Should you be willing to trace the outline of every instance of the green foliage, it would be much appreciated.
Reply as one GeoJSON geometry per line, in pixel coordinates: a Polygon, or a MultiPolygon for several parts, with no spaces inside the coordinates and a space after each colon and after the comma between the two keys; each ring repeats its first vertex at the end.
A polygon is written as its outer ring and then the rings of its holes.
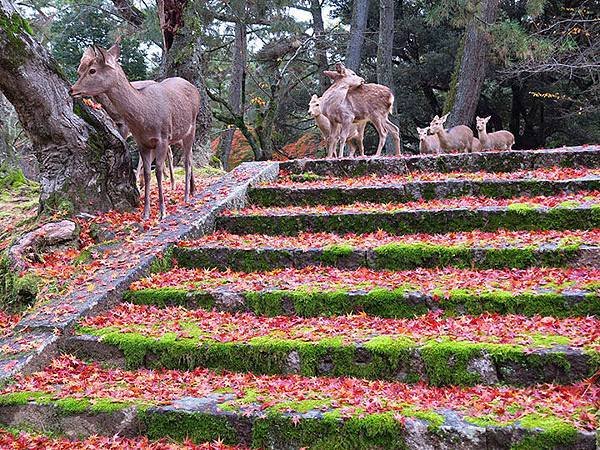
{"type": "MultiPolygon", "coordinates": [[[[53,55],[65,70],[69,78],[73,81],[77,78],[76,71],[81,57],[85,48],[94,44],[108,49],[113,44],[117,34],[121,34],[117,30],[121,22],[116,15],[109,13],[114,6],[104,0],[92,0],[83,3],[69,0],[68,7],[60,9],[50,29],[54,36],[52,48],[53,55]],[[72,19],[77,16],[77,20],[72,19]]],[[[146,61],[147,55],[140,45],[139,36],[124,34],[121,46],[121,65],[131,81],[149,79],[149,68],[146,61]]]]}
{"type": "Polygon", "coordinates": [[[21,311],[35,302],[39,287],[39,278],[31,274],[20,276],[14,271],[7,257],[0,254],[0,309],[16,312],[21,311]]]}

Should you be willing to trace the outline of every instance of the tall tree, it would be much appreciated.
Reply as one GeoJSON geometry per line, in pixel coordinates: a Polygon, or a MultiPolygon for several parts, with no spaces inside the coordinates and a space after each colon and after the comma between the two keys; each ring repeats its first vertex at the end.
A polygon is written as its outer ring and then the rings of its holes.
{"type": "Polygon", "coordinates": [[[199,30],[200,25],[194,2],[189,0],[158,0],[157,5],[159,19],[163,37],[163,57],[161,65],[161,77],[165,78],[177,76],[184,78],[196,86],[201,94],[201,105],[196,124],[196,139],[194,147],[194,160],[196,165],[201,166],[207,165],[210,159],[210,149],[207,143],[208,136],[212,122],[212,118],[202,71],[202,41],[199,30]]]}
{"type": "MultiPolygon", "coordinates": [[[[245,20],[246,12],[246,0],[237,0],[233,5],[234,14],[237,19],[235,23],[234,42],[232,48],[232,53],[231,76],[229,90],[229,103],[234,113],[243,116],[243,107],[247,54],[247,33],[245,20]]],[[[222,136],[219,152],[219,158],[225,170],[228,169],[235,129],[229,127],[222,136]]]]}
{"type": "Polygon", "coordinates": [[[465,33],[460,64],[456,78],[456,85],[450,89],[454,89],[450,113],[446,126],[454,126],[462,124],[469,125],[473,121],[486,73],[487,64],[490,45],[490,37],[486,28],[493,24],[497,15],[500,0],[482,0],[467,27],[465,33]]]}
{"type": "Polygon", "coordinates": [[[369,9],[369,0],[354,0],[353,3],[351,28],[350,29],[350,36],[346,51],[345,65],[352,70],[358,71],[361,62],[369,9]]]}
{"type": "Polygon", "coordinates": [[[31,27],[18,13],[10,0],[0,0],[0,89],[15,108],[23,128],[31,139],[40,167],[40,212],[50,212],[57,208],[66,208],[78,211],[93,211],[113,209],[129,209],[137,205],[139,198],[128,153],[125,144],[113,129],[108,129],[98,113],[77,102],[73,112],[73,102],[69,95],[69,84],[62,75],[57,63],[41,45],[33,39],[31,27]]]}
{"type": "Polygon", "coordinates": [[[394,0],[380,0],[379,19],[379,33],[377,55],[377,82],[390,88],[394,93],[393,66],[394,25],[394,0]]]}
{"type": "Polygon", "coordinates": [[[312,18],[315,43],[315,51],[318,70],[318,80],[320,93],[323,93],[330,85],[329,79],[322,72],[328,69],[327,48],[327,43],[325,39],[325,30],[322,13],[322,4],[320,0],[310,0],[310,8],[309,8],[312,18]]]}

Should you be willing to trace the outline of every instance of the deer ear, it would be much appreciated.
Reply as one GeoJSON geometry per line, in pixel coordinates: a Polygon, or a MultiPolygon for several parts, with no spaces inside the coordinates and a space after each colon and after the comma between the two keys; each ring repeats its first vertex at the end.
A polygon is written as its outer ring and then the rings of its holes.
{"type": "Polygon", "coordinates": [[[341,78],[341,76],[338,72],[334,71],[324,71],[323,74],[328,77],[334,81],[335,81],[341,78]]]}
{"type": "Polygon", "coordinates": [[[107,53],[117,61],[120,56],[120,45],[118,42],[111,46],[107,53]]]}
{"type": "Polygon", "coordinates": [[[341,74],[344,74],[345,72],[345,66],[341,63],[336,63],[335,67],[337,72],[341,74]]]}
{"type": "Polygon", "coordinates": [[[433,119],[432,120],[432,121],[436,121],[439,120],[439,116],[437,115],[435,115],[433,119]]]}
{"type": "Polygon", "coordinates": [[[489,116],[484,119],[486,122],[490,120],[491,118],[491,116],[489,116]]]}
{"type": "Polygon", "coordinates": [[[447,113],[447,114],[441,117],[441,119],[444,123],[446,121],[449,115],[449,113],[447,113]]]}
{"type": "Polygon", "coordinates": [[[316,101],[318,98],[317,94],[313,94],[311,98],[311,101],[316,101]]]}

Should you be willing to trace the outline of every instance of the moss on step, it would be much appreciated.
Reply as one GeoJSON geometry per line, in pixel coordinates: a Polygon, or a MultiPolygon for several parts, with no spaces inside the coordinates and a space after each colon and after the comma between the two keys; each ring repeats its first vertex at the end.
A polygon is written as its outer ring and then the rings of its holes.
{"type": "Polygon", "coordinates": [[[124,300],[132,303],[139,304],[154,305],[163,307],[180,305],[187,306],[194,306],[205,309],[212,309],[214,306],[214,299],[211,294],[201,291],[191,291],[179,288],[153,288],[134,291],[127,291],[124,295],[124,300]]]}
{"type": "Polygon", "coordinates": [[[320,260],[326,264],[334,266],[338,263],[340,259],[347,257],[353,254],[354,250],[353,246],[349,244],[333,244],[327,246],[323,248],[322,254],[320,260]]]}
{"type": "Polygon", "coordinates": [[[147,410],[138,412],[138,416],[144,425],[148,437],[153,440],[164,438],[170,438],[180,442],[188,440],[198,444],[217,440],[221,440],[224,444],[233,445],[237,444],[239,440],[236,430],[228,421],[226,417],[211,414],[196,412],[166,411],[147,410]]]}
{"type": "MultiPolygon", "coordinates": [[[[362,345],[342,342],[342,338],[331,338],[313,342],[276,338],[268,335],[241,342],[217,342],[203,336],[179,338],[173,333],[166,333],[158,338],[132,332],[127,333],[115,332],[111,327],[103,329],[82,328],[79,332],[100,336],[104,343],[118,347],[123,352],[128,369],[144,367],[189,370],[199,367],[240,372],[253,372],[259,374],[279,374],[298,372],[305,376],[347,376],[371,379],[397,379],[400,371],[405,382],[414,382],[426,377],[432,385],[472,385],[485,381],[471,368],[471,364],[485,358],[498,369],[509,368],[515,365],[536,373],[544,366],[560,367],[567,374],[571,368],[564,353],[529,354],[523,346],[489,343],[480,343],[446,340],[441,341],[433,340],[420,344],[406,337],[377,336],[362,345]],[[423,364],[414,364],[421,358],[423,364]]],[[[594,362],[593,351],[589,349],[588,360],[594,362]]]]}
{"type": "Polygon", "coordinates": [[[390,449],[406,449],[403,426],[395,419],[391,413],[379,414],[373,414],[341,420],[332,415],[325,415],[321,418],[315,419],[303,419],[296,423],[293,418],[280,413],[272,412],[265,417],[256,421],[253,428],[252,443],[253,448],[297,448],[304,447],[313,449],[342,450],[351,449],[355,450],[381,448],[390,449]]]}

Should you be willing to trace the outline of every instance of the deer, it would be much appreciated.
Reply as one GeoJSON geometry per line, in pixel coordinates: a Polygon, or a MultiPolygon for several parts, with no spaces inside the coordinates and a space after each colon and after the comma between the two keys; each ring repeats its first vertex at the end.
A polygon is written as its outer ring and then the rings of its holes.
{"type": "Polygon", "coordinates": [[[117,43],[108,50],[93,45],[90,51],[94,58],[71,87],[70,93],[74,98],[87,97],[95,97],[105,94],[116,110],[120,114],[138,146],[143,163],[144,181],[144,206],[143,219],[150,218],[150,182],[152,161],[156,159],[156,176],[158,187],[159,207],[158,216],[161,221],[166,214],[162,182],[162,168],[166,160],[169,146],[175,144],[182,145],[185,174],[184,202],[188,203],[195,192],[192,158],[192,148],[195,136],[196,120],[200,105],[200,94],[196,87],[184,79],[178,77],[168,78],[160,82],[150,83],[140,89],[136,89],[129,81],[118,61],[120,54],[120,47],[117,43]]]}
{"type": "Polygon", "coordinates": [[[367,83],[353,71],[346,68],[342,63],[337,63],[334,71],[327,70],[322,73],[334,81],[322,96],[320,102],[322,113],[330,120],[332,128],[331,139],[329,143],[328,155],[330,159],[335,153],[335,148],[339,143],[340,149],[339,154],[342,155],[347,139],[351,132],[352,122],[364,128],[367,122],[371,122],[378,132],[379,138],[378,146],[375,156],[380,156],[388,135],[392,133],[397,157],[401,155],[401,148],[399,128],[387,118],[393,109],[394,97],[390,89],[382,85],[371,83],[367,83]]]}
{"type": "Polygon", "coordinates": [[[514,135],[510,132],[505,130],[489,133],[486,132],[487,122],[490,120],[491,116],[489,116],[484,118],[476,117],[476,125],[478,132],[479,139],[481,143],[482,150],[512,150],[515,140],[514,135]]]}
{"type": "MultiPolygon", "coordinates": [[[[106,94],[101,94],[94,97],[94,101],[99,104],[113,122],[119,133],[125,141],[130,134],[129,129],[122,117],[108,98],[106,94]]],[[[95,57],[92,49],[89,46],[84,52],[77,70],[78,77],[85,73],[89,66],[93,61],[95,57]]],[[[175,190],[175,181],[173,169],[173,154],[169,146],[167,160],[171,185],[171,189],[175,190]]],[[[135,170],[136,178],[142,187],[144,186],[143,181],[143,161],[140,156],[138,163],[137,169],[135,170]]],[[[152,80],[144,80],[131,82],[132,86],[137,89],[141,89],[150,84],[157,83],[152,80]]],[[[166,172],[166,166],[163,170],[166,172]]]]}
{"type": "Polygon", "coordinates": [[[430,131],[438,137],[441,147],[444,152],[458,151],[463,152],[472,152],[474,134],[470,128],[464,125],[459,125],[446,130],[443,126],[449,115],[449,113],[441,117],[435,116],[430,124],[430,131]]]}
{"type": "MultiPolygon", "coordinates": [[[[329,148],[329,141],[331,134],[331,124],[328,118],[321,113],[320,98],[314,93],[310,99],[308,112],[313,118],[316,124],[320,130],[325,142],[326,147],[329,148]]],[[[359,124],[351,124],[351,128],[347,143],[350,150],[349,156],[354,158],[356,151],[355,143],[358,146],[361,156],[364,156],[364,145],[363,147],[364,130],[367,122],[359,124]]],[[[339,155],[339,157],[343,157],[343,155],[339,155]]]]}
{"type": "Polygon", "coordinates": [[[437,135],[428,135],[429,127],[423,128],[416,127],[419,138],[419,152],[422,154],[437,154],[441,153],[441,148],[439,140],[437,135]]]}

